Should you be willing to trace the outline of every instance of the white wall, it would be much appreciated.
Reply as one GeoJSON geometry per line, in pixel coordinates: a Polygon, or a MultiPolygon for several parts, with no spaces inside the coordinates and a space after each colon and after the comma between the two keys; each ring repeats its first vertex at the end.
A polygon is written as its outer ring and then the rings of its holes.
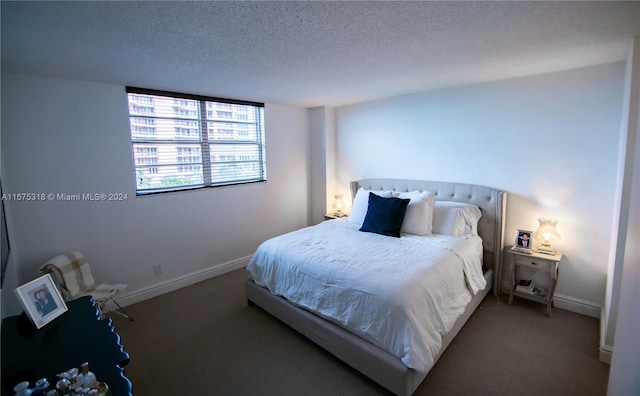
{"type": "Polygon", "coordinates": [[[626,183],[624,190],[628,190],[628,195],[621,194],[620,218],[628,221],[620,221],[619,228],[614,231],[617,240],[624,235],[625,241],[616,245],[616,259],[611,263],[610,276],[615,278],[618,282],[609,282],[606,305],[603,310],[604,334],[601,349],[610,350],[613,345],[608,390],[608,395],[640,395],[640,344],[637,337],[640,332],[640,309],[638,305],[640,298],[640,36],[636,36],[627,63],[627,77],[626,86],[629,104],[625,107],[622,132],[630,149],[621,154],[625,160],[621,162],[622,178],[626,183]]]}
{"type": "MultiPolygon", "coordinates": [[[[633,176],[630,180],[632,184],[628,227],[626,234],[626,246],[621,277],[620,295],[616,326],[611,331],[615,331],[615,338],[608,390],[608,395],[640,395],[640,344],[637,339],[640,332],[640,309],[638,303],[640,299],[640,138],[640,127],[637,121],[637,116],[640,112],[640,108],[636,99],[636,129],[635,152],[633,176]]],[[[636,50],[640,55],[640,46],[636,50]]]]}
{"type": "Polygon", "coordinates": [[[326,209],[327,201],[327,172],[326,163],[327,163],[326,126],[325,107],[308,108],[309,120],[309,133],[310,145],[309,150],[310,172],[310,181],[309,224],[317,224],[323,220],[323,214],[327,213],[326,209]]]}
{"type": "Polygon", "coordinates": [[[638,306],[640,299],[640,182],[640,152],[640,138],[636,142],[636,151],[632,195],[623,272],[620,291],[619,312],[615,329],[615,338],[609,383],[608,394],[613,395],[635,395],[640,394],[640,377],[638,373],[640,369],[640,343],[638,343],[638,334],[640,334],[640,310],[638,306]]]}
{"type": "Polygon", "coordinates": [[[267,166],[268,182],[141,197],[136,197],[130,144],[127,97],[123,86],[59,79],[2,74],[2,179],[5,192],[68,193],[127,193],[129,200],[118,202],[68,202],[52,200],[41,202],[6,202],[11,236],[13,258],[18,268],[19,280],[25,282],[39,275],[38,267],[50,257],[69,250],[81,250],[89,260],[96,278],[126,281],[133,292],[213,267],[247,260],[259,243],[270,237],[307,225],[308,199],[308,120],[306,110],[270,104],[265,107],[267,166]],[[152,266],[162,265],[163,273],[155,277],[152,266]]]}
{"type": "MultiPolygon", "coordinates": [[[[563,240],[556,246],[565,254],[560,266],[560,276],[556,294],[560,299],[584,306],[588,314],[599,316],[599,307],[604,301],[616,173],[623,93],[624,63],[616,63],[568,71],[434,91],[341,107],[336,110],[338,163],[337,180],[347,194],[349,180],[370,177],[387,177],[451,181],[485,185],[509,191],[506,232],[507,244],[511,244],[517,228],[536,230],[538,217],[547,216],[559,219],[558,230],[563,240]]],[[[507,256],[503,281],[512,259],[507,256]]]]}
{"type": "Polygon", "coordinates": [[[336,212],[334,207],[336,190],[334,183],[336,171],[335,148],[335,109],[330,107],[318,107],[308,109],[309,117],[310,152],[310,178],[311,182],[310,197],[309,224],[316,224],[324,220],[323,214],[336,212]]]}
{"type": "MultiPolygon", "coordinates": [[[[631,226],[629,217],[632,183],[634,176],[634,155],[640,155],[636,151],[636,145],[638,121],[638,103],[640,96],[640,35],[635,39],[626,63],[624,96],[618,157],[616,195],[616,204],[612,214],[613,222],[610,240],[611,251],[604,308],[602,312],[602,355],[605,361],[610,362],[610,352],[613,346],[616,323],[618,319],[618,307],[625,260],[625,251],[628,247],[626,242],[628,238],[627,231],[631,226]]],[[[636,179],[639,174],[635,174],[636,179]]]]}

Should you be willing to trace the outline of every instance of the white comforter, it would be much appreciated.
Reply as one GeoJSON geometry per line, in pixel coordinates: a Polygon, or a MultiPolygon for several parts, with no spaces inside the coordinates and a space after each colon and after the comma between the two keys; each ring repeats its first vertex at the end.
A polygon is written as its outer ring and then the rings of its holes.
{"type": "Polygon", "coordinates": [[[418,236],[406,234],[395,238],[357,231],[359,227],[343,219],[324,221],[317,225],[279,236],[264,242],[256,251],[247,267],[249,275],[257,285],[268,288],[271,292],[336,323],[400,358],[406,366],[424,373],[429,371],[441,346],[441,336],[450,330],[474,294],[487,285],[481,270],[482,245],[479,237],[459,238],[441,235],[418,236]]]}

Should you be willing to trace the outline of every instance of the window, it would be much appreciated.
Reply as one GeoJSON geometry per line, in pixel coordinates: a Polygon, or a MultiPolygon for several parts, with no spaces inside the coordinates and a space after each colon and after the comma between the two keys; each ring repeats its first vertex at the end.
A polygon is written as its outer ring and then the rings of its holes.
{"type": "Polygon", "coordinates": [[[133,163],[135,167],[136,190],[137,195],[253,182],[266,181],[265,145],[263,112],[265,104],[127,87],[133,163]]]}

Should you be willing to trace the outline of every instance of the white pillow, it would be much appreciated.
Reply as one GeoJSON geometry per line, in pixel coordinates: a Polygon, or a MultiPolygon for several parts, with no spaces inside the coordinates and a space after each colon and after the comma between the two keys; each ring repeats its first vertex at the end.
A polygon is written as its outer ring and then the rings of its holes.
{"type": "Polygon", "coordinates": [[[407,233],[417,235],[427,235],[432,233],[432,226],[433,212],[435,200],[435,195],[425,192],[415,191],[413,192],[407,192],[396,194],[396,197],[404,199],[410,199],[400,231],[403,233],[407,233]]]}
{"type": "Polygon", "coordinates": [[[366,190],[361,187],[357,192],[353,200],[351,212],[348,218],[348,222],[355,224],[362,225],[366,216],[368,208],[369,194],[370,192],[384,198],[389,198],[393,196],[393,192],[391,190],[387,191],[378,191],[366,190]]]}
{"type": "Polygon", "coordinates": [[[477,235],[477,224],[482,215],[480,209],[476,206],[471,204],[449,201],[436,201],[433,213],[433,227],[432,232],[438,234],[443,234],[461,237],[471,235],[477,235]]]}

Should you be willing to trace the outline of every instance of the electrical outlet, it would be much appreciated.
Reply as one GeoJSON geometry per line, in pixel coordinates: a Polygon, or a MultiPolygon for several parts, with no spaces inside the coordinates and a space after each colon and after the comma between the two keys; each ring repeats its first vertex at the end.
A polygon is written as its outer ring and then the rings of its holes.
{"type": "Polygon", "coordinates": [[[153,266],[154,274],[155,276],[162,274],[162,266],[158,264],[153,266]]]}

